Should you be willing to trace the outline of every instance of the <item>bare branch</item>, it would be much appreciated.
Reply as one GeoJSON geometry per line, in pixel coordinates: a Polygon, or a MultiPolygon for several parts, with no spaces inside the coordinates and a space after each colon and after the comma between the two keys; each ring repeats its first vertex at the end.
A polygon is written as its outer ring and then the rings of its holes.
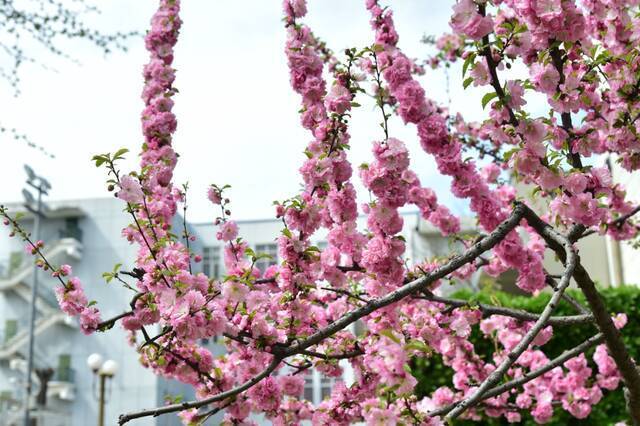
{"type": "MultiPolygon", "coordinates": [[[[617,366],[629,391],[629,401],[628,408],[634,424],[640,424],[640,375],[633,359],[630,355],[622,339],[620,332],[615,326],[601,296],[597,290],[593,281],[585,269],[578,263],[574,272],[574,279],[582,291],[592,312],[596,323],[599,329],[603,334],[609,351],[617,366]]],[[[530,225],[539,232],[546,229],[552,228],[529,209],[524,214],[530,225]]],[[[561,245],[554,239],[545,234],[541,234],[550,248],[554,250],[563,263],[567,262],[566,255],[561,245]]],[[[576,228],[584,228],[577,224],[576,228]]]]}
{"type": "MultiPolygon", "coordinates": [[[[472,407],[482,400],[483,395],[494,386],[527,348],[546,324],[561,298],[562,294],[569,285],[578,261],[578,257],[574,247],[568,239],[547,225],[548,226],[534,229],[544,238],[555,242],[556,246],[561,247],[566,260],[565,270],[558,286],[537,321],[522,339],[507,355],[504,360],[483,382],[474,393],[457,404],[445,418],[450,421],[460,416],[463,412],[472,407]]],[[[517,206],[522,206],[525,210],[525,217],[528,221],[530,216],[536,216],[534,212],[519,202],[517,206]]]]}
{"type": "MultiPolygon", "coordinates": [[[[511,317],[523,321],[535,321],[540,318],[540,314],[536,314],[523,310],[509,308],[479,303],[475,303],[463,300],[437,296],[431,293],[426,293],[426,295],[418,298],[446,304],[456,308],[466,307],[471,309],[476,308],[482,312],[484,317],[495,315],[499,315],[511,317]]],[[[550,316],[547,322],[548,325],[559,325],[561,326],[588,323],[593,321],[593,316],[588,314],[581,315],[565,316],[550,316]]]]}
{"type": "Polygon", "coordinates": [[[133,315],[133,311],[128,311],[120,314],[108,320],[103,321],[98,324],[96,328],[97,330],[101,331],[105,331],[112,328],[118,320],[133,315]]]}
{"type": "Polygon", "coordinates": [[[152,416],[156,417],[160,415],[194,408],[198,408],[212,403],[221,401],[234,396],[250,388],[268,376],[276,369],[282,358],[274,357],[270,364],[260,373],[244,383],[234,388],[205,399],[194,401],[186,401],[182,403],[168,405],[161,407],[134,412],[120,415],[119,420],[119,425],[125,424],[131,420],[139,418],[152,416]]]}
{"type": "MultiPolygon", "coordinates": [[[[494,397],[531,381],[551,370],[563,364],[568,360],[588,350],[594,346],[604,341],[604,336],[600,333],[593,336],[574,348],[566,351],[543,366],[526,374],[521,377],[512,380],[494,388],[489,391],[482,396],[482,400],[494,397]]],[[[455,408],[458,403],[454,403],[435,410],[429,413],[430,416],[440,416],[445,415],[455,408]]]]}
{"type": "Polygon", "coordinates": [[[325,328],[316,332],[307,338],[282,351],[284,357],[290,356],[317,344],[361,318],[381,308],[394,303],[410,295],[427,289],[430,284],[450,274],[466,264],[472,262],[483,253],[497,245],[511,231],[515,228],[523,217],[526,206],[517,204],[511,215],[492,232],[463,253],[454,257],[450,261],[436,269],[384,296],[373,300],[365,305],[346,314],[325,328]]]}
{"type": "MultiPolygon", "coordinates": [[[[563,293],[562,298],[564,300],[572,306],[578,312],[585,315],[590,315],[589,309],[587,309],[575,299],[568,294],[563,293]]],[[[557,283],[553,277],[547,273],[546,274],[545,283],[551,288],[555,291],[557,287],[557,283]]]]}

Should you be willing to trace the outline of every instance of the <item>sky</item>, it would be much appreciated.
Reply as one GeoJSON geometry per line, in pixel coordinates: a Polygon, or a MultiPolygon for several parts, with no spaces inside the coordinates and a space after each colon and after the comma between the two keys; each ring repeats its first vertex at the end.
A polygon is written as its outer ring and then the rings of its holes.
{"type": "MultiPolygon", "coordinates": [[[[183,25],[175,55],[178,129],[174,139],[174,147],[180,155],[174,181],[177,185],[189,181],[189,221],[212,221],[217,213],[206,199],[206,188],[210,183],[231,184],[231,210],[235,219],[259,219],[273,216],[273,201],[286,199],[299,192],[301,179],[297,171],[304,159],[303,151],[311,136],[299,123],[300,97],[290,88],[284,48],[285,37],[280,0],[190,0],[182,2],[183,25]]],[[[52,159],[0,133],[0,144],[4,149],[0,159],[0,200],[7,202],[20,200],[24,181],[23,163],[27,163],[52,183],[51,199],[60,200],[107,196],[105,169],[96,169],[90,160],[93,155],[128,148],[131,152],[121,168],[126,172],[136,169],[138,152],[142,141],[139,117],[143,106],[140,96],[143,82],[140,71],[148,59],[141,37],[128,42],[129,51],[105,55],[87,42],[65,42],[60,45],[76,62],[45,54],[39,57],[48,67],[27,63],[21,70],[20,95],[16,98],[8,84],[0,82],[1,109],[0,124],[16,128],[57,157],[52,159]]],[[[303,21],[337,53],[345,48],[371,46],[373,38],[363,0],[309,0],[309,13],[303,21]]],[[[431,50],[419,41],[424,34],[438,35],[448,30],[448,21],[453,0],[394,0],[392,4],[400,37],[400,46],[410,57],[425,58],[431,50]]],[[[465,212],[466,203],[452,198],[449,189],[450,181],[438,174],[433,160],[420,149],[415,129],[394,117],[389,124],[390,135],[404,141],[410,149],[413,170],[418,174],[423,184],[436,190],[442,201],[457,213],[465,212]]],[[[88,22],[105,31],[145,31],[156,6],[153,0],[111,0],[100,2],[101,14],[87,17],[88,22]]],[[[371,160],[371,143],[382,138],[378,113],[370,100],[362,98],[352,118],[350,158],[355,167],[371,160]]],[[[451,109],[470,119],[481,119],[481,90],[471,88],[463,92],[459,63],[450,70],[451,109]]],[[[421,79],[429,97],[447,105],[447,86],[444,72],[430,70],[421,79]]]]}

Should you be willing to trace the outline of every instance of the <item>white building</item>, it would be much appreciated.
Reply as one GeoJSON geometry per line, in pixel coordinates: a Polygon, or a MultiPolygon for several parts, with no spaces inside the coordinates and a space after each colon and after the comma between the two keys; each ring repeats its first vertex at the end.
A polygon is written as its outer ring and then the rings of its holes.
{"type": "MultiPolygon", "coordinates": [[[[193,391],[179,383],[159,378],[139,365],[135,349],[129,346],[124,332],[119,325],[107,332],[84,336],[79,330],[76,322],[65,317],[58,309],[52,288],[58,283],[41,271],[37,307],[35,354],[35,369],[52,368],[55,374],[49,385],[47,405],[36,409],[34,417],[39,419],[37,426],[83,426],[97,422],[98,405],[95,395],[97,381],[85,362],[90,354],[97,353],[118,363],[119,371],[108,383],[105,425],[116,424],[118,414],[161,405],[167,395],[182,395],[186,399],[193,399],[193,391]]],[[[42,239],[46,242],[45,253],[54,264],[69,263],[83,283],[90,300],[96,300],[104,318],[109,318],[126,310],[132,293],[114,282],[107,284],[101,277],[103,272],[112,270],[115,263],[121,263],[125,270],[132,268],[136,249],[120,236],[121,230],[130,223],[121,200],[112,199],[90,199],[48,203],[50,208],[42,225],[42,239]]],[[[23,243],[16,238],[8,238],[8,231],[5,227],[5,238],[0,239],[0,346],[0,426],[21,425],[27,343],[27,321],[34,260],[25,254],[23,243]]],[[[449,254],[455,246],[414,213],[406,213],[403,235],[407,242],[407,261],[449,254]]],[[[261,260],[257,267],[263,268],[278,261],[275,239],[280,233],[282,222],[274,220],[239,221],[241,236],[258,252],[271,254],[274,258],[261,260]]],[[[224,273],[220,243],[215,238],[215,228],[212,223],[189,224],[189,232],[197,238],[191,247],[203,255],[203,262],[196,265],[211,277],[222,277],[224,273]]],[[[317,403],[327,396],[332,382],[314,371],[308,377],[304,397],[317,403]]],[[[136,420],[135,425],[167,425],[180,424],[174,415],[136,420]]],[[[27,231],[33,226],[33,219],[27,216],[21,220],[27,231]]],[[[215,354],[220,354],[223,348],[215,342],[207,342],[215,354]]],[[[323,248],[325,235],[319,232],[313,242],[323,248]]],[[[34,374],[34,396],[38,391],[38,380],[34,374]]],[[[9,211],[24,210],[20,205],[14,205],[9,211]]],[[[178,218],[175,228],[181,231],[182,221],[178,218]]],[[[364,228],[366,218],[360,218],[360,226],[364,228]]]]}

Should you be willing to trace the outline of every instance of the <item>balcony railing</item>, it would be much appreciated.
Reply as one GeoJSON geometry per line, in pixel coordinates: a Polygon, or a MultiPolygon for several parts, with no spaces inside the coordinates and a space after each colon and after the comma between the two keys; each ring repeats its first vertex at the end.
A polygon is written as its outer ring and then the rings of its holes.
{"type": "Polygon", "coordinates": [[[15,251],[10,253],[8,258],[0,260],[0,278],[8,279],[12,277],[16,273],[25,265],[26,261],[26,255],[21,251],[15,251]]]}
{"type": "MultiPolygon", "coordinates": [[[[0,260],[0,279],[10,279],[28,265],[32,265],[33,258],[27,255],[23,250],[10,252],[8,257],[0,260]]],[[[82,242],[83,236],[83,231],[78,227],[65,227],[57,231],[58,235],[58,241],[56,241],[52,238],[48,238],[45,240],[48,244],[45,248],[45,254],[48,247],[53,247],[62,240],[71,239],[75,240],[78,244],[82,242]]]]}

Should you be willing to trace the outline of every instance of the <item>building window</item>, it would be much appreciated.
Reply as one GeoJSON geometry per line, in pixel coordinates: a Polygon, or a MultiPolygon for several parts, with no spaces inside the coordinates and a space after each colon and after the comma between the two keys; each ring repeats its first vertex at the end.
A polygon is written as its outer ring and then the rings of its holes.
{"type": "Polygon", "coordinates": [[[261,258],[256,262],[255,267],[264,273],[267,268],[278,263],[277,252],[277,245],[273,243],[268,244],[257,244],[255,247],[255,251],[257,255],[261,255],[265,254],[270,256],[270,258],[261,258]]]}
{"type": "Polygon", "coordinates": [[[6,343],[14,337],[15,337],[18,331],[18,321],[14,319],[6,319],[5,322],[5,328],[4,343],[6,343]]]}
{"type": "Polygon", "coordinates": [[[74,217],[65,219],[65,227],[59,230],[59,239],[71,238],[75,239],[79,242],[82,242],[83,237],[83,233],[81,227],[80,229],[78,218],[74,217]]]}
{"type": "Polygon", "coordinates": [[[222,274],[220,256],[220,246],[213,246],[211,247],[205,247],[203,251],[203,271],[208,277],[212,279],[216,279],[220,278],[222,274]]]}
{"type": "Polygon", "coordinates": [[[303,398],[314,404],[318,404],[331,395],[332,388],[336,382],[335,378],[328,377],[314,369],[309,370],[305,376],[305,384],[303,398]]]}
{"type": "Polygon", "coordinates": [[[72,383],[74,382],[74,371],[71,366],[71,354],[60,354],[58,358],[58,365],[54,373],[53,381],[58,381],[72,383]]]}

